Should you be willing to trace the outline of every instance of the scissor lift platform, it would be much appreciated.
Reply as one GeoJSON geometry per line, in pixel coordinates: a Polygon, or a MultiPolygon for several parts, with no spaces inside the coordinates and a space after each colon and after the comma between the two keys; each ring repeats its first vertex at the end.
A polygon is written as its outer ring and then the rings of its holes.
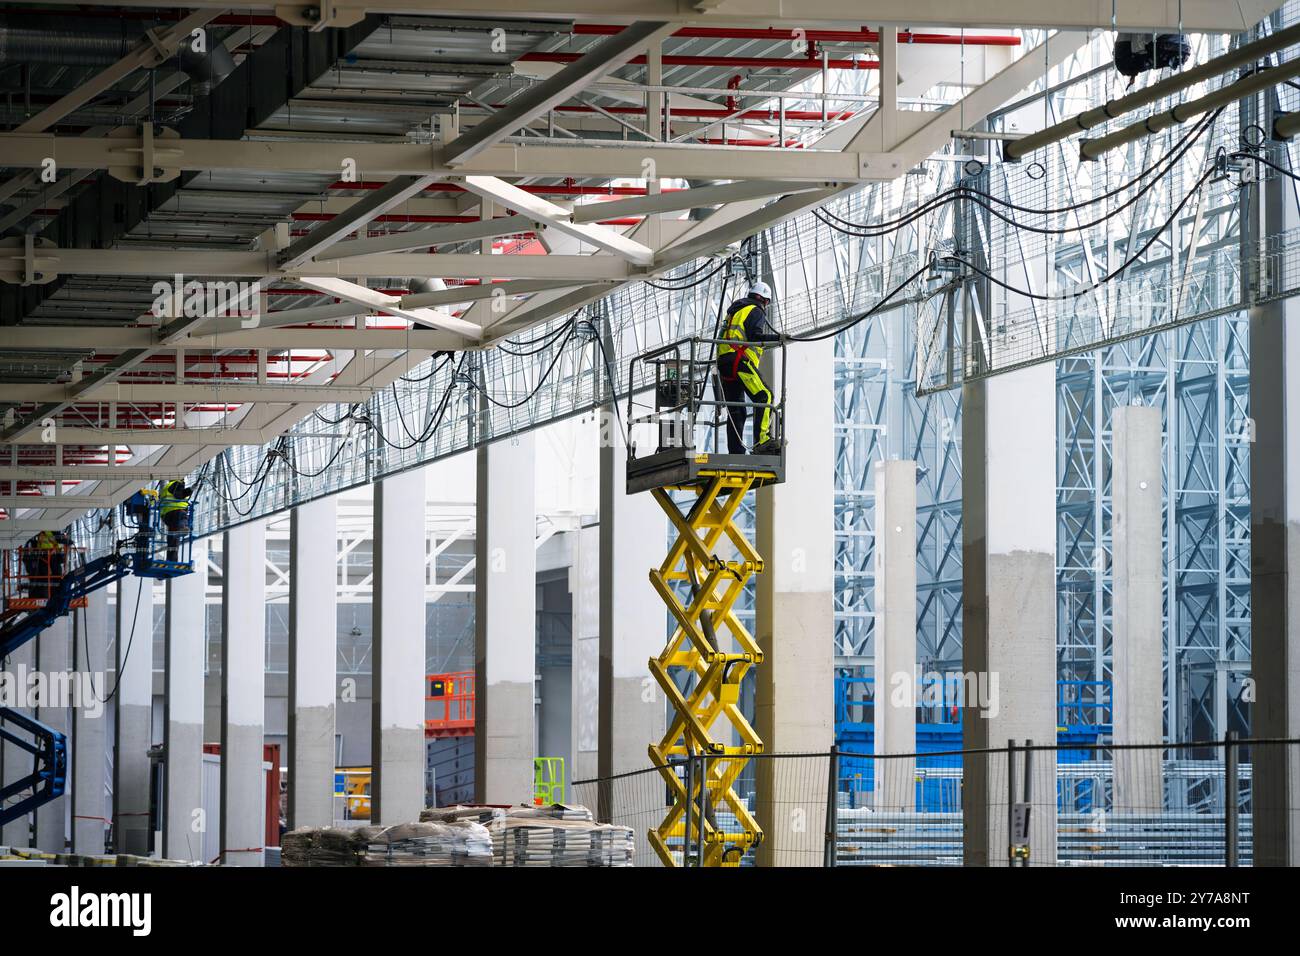
{"type": "Polygon", "coordinates": [[[700,483],[721,474],[751,475],[756,478],[754,487],[783,482],[785,474],[784,455],[743,455],[702,453],[693,449],[675,448],[636,458],[629,458],[627,465],[627,493],[634,494],[659,488],[680,487],[700,483]]]}

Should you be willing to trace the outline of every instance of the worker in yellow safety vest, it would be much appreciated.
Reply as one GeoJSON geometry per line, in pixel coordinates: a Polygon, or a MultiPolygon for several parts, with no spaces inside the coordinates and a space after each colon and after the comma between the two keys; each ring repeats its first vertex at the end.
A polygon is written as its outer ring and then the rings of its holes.
{"type": "Polygon", "coordinates": [[[746,296],[735,301],[728,309],[720,338],[736,343],[721,342],[717,350],[717,366],[728,417],[727,444],[729,454],[746,454],[744,431],[748,412],[746,401],[755,405],[755,439],[752,455],[780,454],[780,441],[772,437],[773,397],[759,370],[758,364],[764,351],[763,343],[780,343],[783,338],[768,325],[766,309],[771,300],[771,290],[767,283],[759,281],[751,285],[746,296]]]}
{"type": "Polygon", "coordinates": [[[167,561],[177,561],[179,556],[179,546],[182,535],[190,533],[190,497],[193,490],[184,484],[183,479],[174,479],[162,483],[159,492],[159,512],[163,523],[167,530],[167,561]]]}
{"type": "Polygon", "coordinates": [[[64,546],[67,542],[66,536],[60,532],[52,530],[43,530],[34,537],[35,551],[35,559],[32,570],[35,572],[32,590],[33,596],[48,597],[64,574],[65,568],[65,555],[64,546]]]}

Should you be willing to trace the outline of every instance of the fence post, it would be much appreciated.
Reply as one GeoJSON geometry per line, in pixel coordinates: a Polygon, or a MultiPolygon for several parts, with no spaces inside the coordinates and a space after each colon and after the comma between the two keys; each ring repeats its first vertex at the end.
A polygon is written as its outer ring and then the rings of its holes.
{"type": "Polygon", "coordinates": [[[1230,867],[1238,867],[1238,830],[1239,826],[1238,809],[1238,762],[1237,735],[1235,731],[1228,731],[1225,735],[1225,767],[1224,790],[1225,818],[1225,866],[1230,867]]]}
{"type": "MultiPolygon", "coordinates": [[[[1026,739],[1024,754],[1024,774],[1023,799],[1032,822],[1032,775],[1033,739],[1026,739]]],[[[1023,868],[1029,866],[1029,856],[1032,852],[1032,823],[1026,833],[1026,855],[1022,856],[1020,863],[1023,868]]],[[[1053,794],[1056,788],[1053,784],[1053,794]]]]}
{"type": "Polygon", "coordinates": [[[824,867],[833,867],[837,866],[838,797],[839,759],[839,750],[837,745],[833,745],[829,753],[828,786],[827,792],[824,853],[824,867]]]}
{"type": "Polygon", "coordinates": [[[1007,745],[1006,768],[1007,828],[1006,839],[1007,867],[1014,866],[1015,861],[1014,848],[1014,810],[1016,799],[1015,774],[1016,754],[1015,739],[1008,739],[1007,745]]]}
{"type": "Polygon", "coordinates": [[[690,864],[691,848],[691,819],[694,800],[693,792],[694,788],[694,755],[688,752],[686,756],[685,777],[685,789],[683,839],[682,846],[682,868],[688,868],[690,864]]]}

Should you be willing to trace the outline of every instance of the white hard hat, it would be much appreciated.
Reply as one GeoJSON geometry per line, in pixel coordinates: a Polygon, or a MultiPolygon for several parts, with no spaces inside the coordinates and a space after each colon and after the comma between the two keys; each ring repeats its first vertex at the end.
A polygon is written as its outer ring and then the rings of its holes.
{"type": "Polygon", "coordinates": [[[752,283],[749,289],[749,294],[761,297],[770,301],[772,295],[770,286],[766,283],[762,281],[757,281],[752,283]]]}

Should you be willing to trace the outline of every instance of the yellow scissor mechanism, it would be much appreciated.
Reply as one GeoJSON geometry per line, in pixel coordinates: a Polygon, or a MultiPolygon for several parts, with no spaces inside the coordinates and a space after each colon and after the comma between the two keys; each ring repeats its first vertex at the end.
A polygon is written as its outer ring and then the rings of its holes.
{"type": "Polygon", "coordinates": [[[747,493],[775,476],[761,471],[701,470],[696,482],[651,489],[678,535],[660,567],[649,572],[651,581],[677,623],[665,651],[649,661],[649,668],[675,711],[663,740],[649,746],[649,755],[670,789],[673,803],[662,823],[647,834],[650,842],[664,866],[682,866],[692,851],[680,849],[687,834],[687,809],[689,805],[691,845],[702,835],[701,866],[738,866],[745,850],[762,842],[763,832],[733,787],[752,754],[762,753],[763,744],[739,708],[740,685],[749,668],[763,662],[763,652],[733,610],[751,576],[764,570],[762,558],[734,520],[747,493]],[[694,688],[683,694],[669,672],[680,667],[695,676],[694,688]],[[678,770],[683,758],[703,757],[695,763],[690,796],[678,770]],[[697,497],[684,515],[672,498],[671,491],[695,493],[697,497]],[[735,817],[735,829],[723,829],[714,810],[725,808],[735,817]],[[721,743],[713,734],[720,717],[729,742],[733,728],[739,744],[721,743]],[[723,652],[722,636],[730,634],[735,652],[723,652]],[[690,604],[684,604],[678,594],[689,592],[690,604]]]}

